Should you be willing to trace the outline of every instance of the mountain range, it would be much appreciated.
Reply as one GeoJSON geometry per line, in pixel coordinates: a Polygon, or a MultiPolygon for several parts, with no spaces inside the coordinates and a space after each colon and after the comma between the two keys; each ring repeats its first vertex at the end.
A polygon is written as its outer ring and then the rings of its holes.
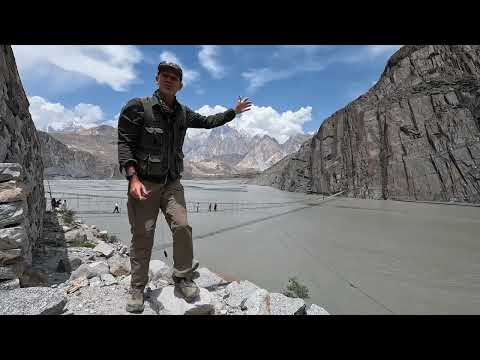
{"type": "MultiPolygon", "coordinates": [[[[273,138],[267,135],[261,136],[251,136],[244,132],[231,127],[228,124],[193,136],[187,132],[183,149],[185,156],[183,177],[186,179],[212,177],[251,177],[269,167],[289,154],[298,150],[302,143],[310,139],[310,135],[297,134],[292,136],[284,143],[280,144],[273,138]]],[[[56,178],[93,178],[97,179],[122,177],[118,170],[117,135],[117,129],[107,124],[92,128],[70,127],[61,131],[40,132],[44,149],[42,153],[45,158],[46,176],[56,178]]]]}

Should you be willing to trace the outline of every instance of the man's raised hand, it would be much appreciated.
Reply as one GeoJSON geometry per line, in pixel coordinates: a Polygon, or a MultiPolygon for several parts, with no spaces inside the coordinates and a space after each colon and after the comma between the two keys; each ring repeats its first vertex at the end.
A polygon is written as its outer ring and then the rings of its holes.
{"type": "Polygon", "coordinates": [[[234,109],[237,115],[238,114],[248,111],[249,111],[252,104],[249,100],[249,98],[242,99],[244,98],[241,97],[240,96],[234,109]]]}

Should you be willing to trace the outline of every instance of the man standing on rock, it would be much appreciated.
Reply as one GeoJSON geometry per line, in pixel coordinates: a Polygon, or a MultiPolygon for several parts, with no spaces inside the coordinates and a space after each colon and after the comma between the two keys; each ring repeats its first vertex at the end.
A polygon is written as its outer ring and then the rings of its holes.
{"type": "Polygon", "coordinates": [[[193,259],[192,229],[188,223],[184,189],[180,181],[183,170],[183,154],[182,149],[187,128],[202,128],[209,129],[221,126],[234,119],[236,115],[250,109],[252,103],[245,99],[240,98],[233,109],[210,116],[202,116],[177,101],[176,93],[183,88],[182,80],[183,72],[179,65],[169,62],[160,62],[156,77],[158,88],[151,97],[131,99],[123,108],[120,114],[118,126],[118,156],[121,170],[125,168],[128,181],[128,214],[132,235],[132,240],[130,254],[132,278],[126,310],[130,312],[142,312],[144,308],[144,289],[148,281],[148,272],[157,218],[160,208],[173,235],[173,258],[174,262],[173,277],[176,289],[189,301],[197,297],[200,290],[191,277],[199,263],[193,259]]]}

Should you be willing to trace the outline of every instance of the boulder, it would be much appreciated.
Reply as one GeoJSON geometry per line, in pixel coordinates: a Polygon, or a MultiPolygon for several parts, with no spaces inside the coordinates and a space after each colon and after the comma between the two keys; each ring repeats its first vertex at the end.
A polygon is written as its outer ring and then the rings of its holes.
{"type": "Polygon", "coordinates": [[[110,274],[104,274],[100,277],[102,281],[104,286],[108,286],[116,284],[118,284],[118,283],[114,276],[110,274]]]}
{"type": "Polygon", "coordinates": [[[109,245],[102,241],[100,241],[96,247],[93,249],[104,256],[108,258],[113,255],[114,251],[113,247],[109,245]]]}
{"type": "Polygon", "coordinates": [[[155,281],[161,279],[171,282],[172,280],[172,276],[173,270],[166,264],[163,261],[159,260],[151,260],[149,266],[149,281],[155,281]]]}
{"type": "Polygon", "coordinates": [[[239,282],[235,281],[230,284],[226,287],[226,292],[228,296],[226,302],[229,306],[234,307],[239,307],[242,302],[243,301],[248,298],[250,294],[252,294],[256,290],[260,288],[247,280],[243,280],[239,282]]]}
{"type": "Polygon", "coordinates": [[[110,273],[115,276],[119,276],[126,275],[130,274],[131,268],[130,262],[129,258],[124,258],[122,257],[117,254],[116,254],[107,260],[110,268],[110,273]]]}
{"type": "Polygon", "coordinates": [[[98,261],[93,263],[87,264],[82,264],[79,268],[72,272],[70,277],[70,281],[77,279],[81,277],[85,277],[88,279],[105,274],[109,273],[109,267],[107,263],[102,261],[98,261]]]}
{"type": "Polygon", "coordinates": [[[67,302],[67,299],[62,290],[45,287],[31,287],[27,288],[21,288],[0,292],[0,315],[54,315],[62,313],[67,302]]]}
{"type": "Polygon", "coordinates": [[[194,280],[199,287],[205,288],[209,290],[213,289],[220,285],[225,285],[230,284],[223,279],[208,269],[203,267],[199,269],[194,273],[194,280]]]}
{"type": "Polygon", "coordinates": [[[311,304],[311,305],[306,311],[306,315],[329,315],[329,313],[323,308],[315,304],[311,304]]]}
{"type": "Polygon", "coordinates": [[[214,307],[212,303],[212,298],[210,294],[206,289],[200,288],[200,294],[193,302],[187,302],[178,291],[172,286],[168,286],[152,291],[149,298],[152,308],[155,308],[158,312],[163,309],[167,311],[169,314],[176,315],[203,315],[212,314],[214,310],[214,307]]]}
{"type": "Polygon", "coordinates": [[[306,305],[303,299],[297,298],[291,298],[279,293],[270,293],[270,313],[273,315],[301,315],[305,314],[306,305]]]}
{"type": "Polygon", "coordinates": [[[250,294],[244,303],[247,310],[247,315],[263,315],[270,314],[270,305],[269,292],[264,289],[257,289],[250,294]]]}

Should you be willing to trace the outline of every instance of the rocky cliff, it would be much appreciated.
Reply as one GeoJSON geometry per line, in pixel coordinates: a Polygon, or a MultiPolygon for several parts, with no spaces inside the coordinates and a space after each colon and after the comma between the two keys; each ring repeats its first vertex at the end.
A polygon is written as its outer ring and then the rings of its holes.
{"type": "Polygon", "coordinates": [[[43,182],[43,163],[40,153],[40,143],[33,122],[29,113],[29,104],[20,79],[11,47],[7,45],[0,45],[0,280],[19,278],[23,270],[21,265],[30,265],[32,257],[32,249],[42,232],[42,222],[45,206],[45,202],[43,182]],[[15,271],[9,270],[12,266],[16,267],[15,271]],[[21,257],[21,262],[17,261],[21,257]]]}
{"type": "Polygon", "coordinates": [[[90,152],[80,150],[79,147],[68,146],[49,134],[40,131],[38,132],[41,145],[42,156],[45,168],[45,178],[51,178],[74,179],[98,179],[121,178],[118,165],[105,157],[100,155],[95,155],[90,152]]]}
{"type": "MultiPolygon", "coordinates": [[[[301,155],[308,163],[289,160],[289,171],[279,171],[275,168],[268,169],[257,181],[261,184],[278,186],[295,182],[297,171],[310,170],[309,188],[315,192],[331,193],[346,190],[348,196],[366,198],[480,202],[480,45],[417,45],[402,47],[390,58],[380,79],[369,91],[325,120],[311,142],[308,154],[301,155]],[[282,178],[274,182],[275,176],[282,178]]],[[[292,185],[289,190],[303,191],[303,186],[292,185]]]]}

